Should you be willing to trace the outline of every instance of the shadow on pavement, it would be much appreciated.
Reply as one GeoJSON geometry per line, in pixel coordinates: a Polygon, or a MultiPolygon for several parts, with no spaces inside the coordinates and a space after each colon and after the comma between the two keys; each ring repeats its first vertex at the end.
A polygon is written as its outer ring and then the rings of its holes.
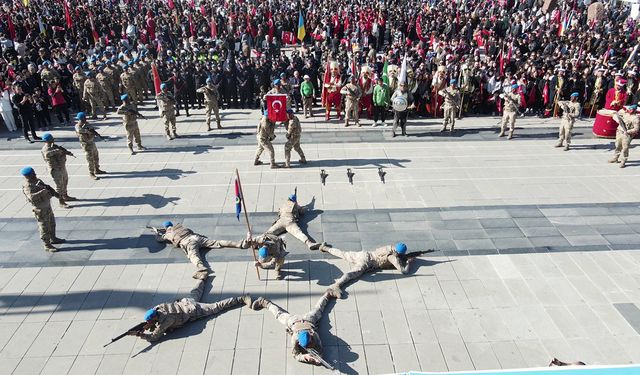
{"type": "Polygon", "coordinates": [[[359,159],[338,159],[316,160],[308,160],[307,165],[299,165],[298,168],[336,167],[362,167],[366,166],[383,167],[393,166],[403,168],[404,168],[404,164],[412,161],[409,159],[375,158],[371,159],[359,159]]]}
{"type": "Polygon", "coordinates": [[[140,171],[118,172],[110,172],[107,174],[99,176],[102,179],[129,178],[147,178],[164,177],[168,178],[172,180],[177,180],[189,174],[195,174],[197,171],[185,171],[181,169],[171,168],[164,168],[164,169],[153,171],[146,170],[140,171]]]}
{"type": "Polygon", "coordinates": [[[73,207],[92,207],[96,206],[113,207],[124,207],[134,205],[148,205],[156,209],[162,208],[166,206],[170,203],[175,205],[175,202],[180,200],[182,198],[176,197],[166,197],[156,194],[143,194],[142,196],[105,198],[101,199],[84,199],[77,202],[88,202],[86,203],[79,203],[74,202],[73,207]]]}

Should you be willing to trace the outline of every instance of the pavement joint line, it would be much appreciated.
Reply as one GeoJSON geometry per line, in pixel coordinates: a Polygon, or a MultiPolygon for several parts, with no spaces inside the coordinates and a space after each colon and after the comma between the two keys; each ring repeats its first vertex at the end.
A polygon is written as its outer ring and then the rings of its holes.
{"type": "MultiPolygon", "coordinates": [[[[630,175],[591,175],[569,176],[530,176],[508,177],[479,177],[457,178],[436,178],[414,179],[387,179],[386,183],[405,183],[428,182],[445,182],[468,181],[505,181],[528,180],[552,180],[557,181],[571,179],[598,178],[619,178],[640,177],[640,173],[630,175]]],[[[204,184],[184,185],[180,184],[168,185],[148,185],[126,186],[99,186],[83,187],[82,190],[96,190],[103,189],[107,190],[122,189],[135,189],[184,188],[224,187],[230,183],[224,183],[220,184],[204,184]]],[[[245,183],[244,186],[292,186],[292,181],[286,182],[245,183]]],[[[358,184],[372,184],[380,182],[379,178],[368,180],[357,180],[358,184]]],[[[343,185],[354,186],[347,181],[331,181],[330,185],[343,185]]],[[[296,182],[296,185],[323,185],[318,182],[303,182],[296,182]]],[[[22,188],[0,188],[0,191],[22,191],[22,188]]]]}
{"type": "MultiPolygon", "coordinates": [[[[549,167],[576,167],[576,164],[546,164],[544,165],[506,166],[471,166],[467,167],[463,166],[431,167],[404,167],[392,165],[384,166],[384,169],[396,169],[404,171],[410,171],[408,170],[419,171],[454,170],[501,169],[499,170],[510,169],[542,168],[549,167]]],[[[159,171],[140,172],[136,174],[136,177],[143,177],[147,176],[158,177],[174,175],[179,175],[191,172],[190,170],[187,171],[158,173],[159,171]]],[[[344,167],[320,167],[292,168],[286,172],[295,173],[307,173],[312,171],[316,168],[320,168],[330,171],[342,171],[346,166],[344,167]]],[[[199,171],[194,173],[200,175],[226,175],[230,173],[226,171],[215,172],[217,171],[199,171]]],[[[362,171],[365,170],[378,170],[378,165],[370,167],[350,166],[349,168],[362,171]]],[[[23,177],[19,175],[0,175],[0,178],[17,178],[22,179],[23,177]]],[[[253,170],[243,170],[243,174],[252,174],[261,173],[261,171],[253,170]]],[[[580,167],[597,166],[602,165],[602,163],[594,163],[590,164],[581,164],[580,167]]],[[[118,177],[119,174],[125,174],[130,172],[125,171],[123,172],[110,172],[109,175],[118,177]]],[[[68,174],[69,177],[86,177],[86,174],[68,174]]],[[[379,164],[394,164],[390,161],[378,163],[379,164]]],[[[113,165],[118,164],[101,163],[102,166],[113,165]]],[[[31,164],[31,166],[44,166],[46,165],[31,164]]],[[[158,164],[168,164],[163,162],[158,162],[158,164]]],[[[127,178],[125,175],[121,178],[127,178]]]]}

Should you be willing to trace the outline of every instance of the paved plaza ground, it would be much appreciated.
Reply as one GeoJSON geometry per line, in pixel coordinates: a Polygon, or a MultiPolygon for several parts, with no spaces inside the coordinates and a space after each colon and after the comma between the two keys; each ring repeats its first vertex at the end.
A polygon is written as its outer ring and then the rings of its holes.
{"type": "MultiPolygon", "coordinates": [[[[590,121],[578,122],[571,151],[554,148],[558,120],[518,119],[515,139],[498,138],[497,117],[466,118],[458,122],[456,133],[439,133],[439,119],[409,120],[408,137],[391,138],[390,128],[372,128],[366,119],[361,128],[345,128],[335,120],[325,124],[324,118],[303,119],[302,145],[309,163],[291,169],[270,170],[268,165],[253,167],[258,110],[223,110],[223,129],[206,133],[202,110],[178,117],[179,140],[166,141],[157,113],[147,101],[141,112],[151,119],[140,121],[143,144],[149,149],[132,157],[126,148],[123,127],[115,115],[96,124],[108,141],[99,143],[101,167],[110,173],[98,181],[89,180],[86,161],[71,127],[52,130],[59,143],[78,155],[68,159],[69,193],[80,199],[64,210],[53,200],[59,236],[68,239],[57,254],[43,252],[32,213],[21,191],[20,167],[31,164],[45,182],[53,184],[40,155],[41,143],[30,144],[5,132],[0,146],[0,374],[202,374],[325,374],[325,369],[295,362],[283,328],[269,312],[240,308],[185,326],[154,346],[130,336],[104,349],[109,339],[139,322],[147,308],[189,292],[193,267],[179,250],[157,243],[146,226],[172,219],[214,239],[242,240],[246,233],[245,223],[235,219],[233,168],[239,169],[255,234],[268,229],[279,206],[297,186],[299,202],[309,209],[300,226],[315,239],[346,250],[366,250],[404,240],[412,251],[431,248],[438,251],[415,262],[410,276],[388,271],[368,275],[348,287],[345,299],[330,302],[319,327],[327,359],[345,374],[383,374],[410,370],[445,371],[546,366],[553,357],[592,364],[640,364],[640,149],[634,147],[625,170],[608,163],[614,142],[592,137],[590,121]],[[325,186],[319,177],[322,168],[328,173],[325,186]],[[355,173],[352,185],[347,178],[347,167],[355,173]],[[386,172],[384,184],[377,173],[380,166],[386,172]]],[[[258,282],[249,250],[221,249],[206,253],[214,273],[206,290],[205,303],[244,293],[268,297],[293,313],[306,313],[327,287],[347,269],[346,263],[320,252],[312,252],[286,234],[289,254],[284,280],[275,280],[271,272],[261,271],[265,280],[258,282]]],[[[284,132],[279,126],[275,143],[277,160],[283,162],[284,132]]]]}

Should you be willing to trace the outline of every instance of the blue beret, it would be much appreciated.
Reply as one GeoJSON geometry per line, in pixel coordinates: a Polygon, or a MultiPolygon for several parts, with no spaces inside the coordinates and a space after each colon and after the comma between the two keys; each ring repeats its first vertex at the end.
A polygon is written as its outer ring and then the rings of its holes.
{"type": "Polygon", "coordinates": [[[309,344],[311,340],[311,337],[308,330],[302,330],[298,332],[298,342],[301,347],[306,348],[309,344]]]}
{"type": "Polygon", "coordinates": [[[81,69],[82,68],[78,65],[74,67],[75,72],[76,71],[80,71],[81,69]]]}
{"type": "Polygon", "coordinates": [[[86,117],[86,116],[85,112],[78,112],[76,115],[76,119],[79,120],[85,119],[86,117]]]}
{"type": "Polygon", "coordinates": [[[206,83],[209,84],[207,83],[212,83],[212,79],[210,77],[206,79],[206,83]]]}
{"type": "Polygon", "coordinates": [[[28,166],[26,167],[25,167],[20,170],[20,174],[23,176],[27,176],[32,174],[36,172],[34,170],[32,167],[28,166]]]}
{"type": "Polygon", "coordinates": [[[258,256],[260,259],[264,259],[268,257],[268,249],[266,246],[262,246],[259,250],[258,252],[258,256]]]}
{"type": "Polygon", "coordinates": [[[281,73],[280,74],[281,79],[282,78],[286,76],[287,75],[283,72],[281,73]]]}
{"type": "Polygon", "coordinates": [[[579,95],[579,93],[578,92],[574,92],[569,96],[574,97],[578,97],[579,95]]]}
{"type": "Polygon", "coordinates": [[[399,254],[404,254],[407,252],[407,248],[406,244],[402,243],[403,242],[398,242],[395,246],[395,251],[399,254]]]}
{"type": "Polygon", "coordinates": [[[295,194],[291,194],[288,196],[288,200],[293,201],[291,202],[296,202],[297,200],[297,198],[295,194]]]}
{"type": "Polygon", "coordinates": [[[264,117],[265,116],[268,116],[268,111],[266,108],[263,112],[264,117]]]}
{"type": "Polygon", "coordinates": [[[151,320],[155,317],[157,316],[157,311],[154,309],[151,309],[147,310],[144,316],[144,320],[147,322],[151,320]]]}
{"type": "Polygon", "coordinates": [[[511,86],[512,89],[516,89],[520,86],[518,84],[514,84],[512,85],[511,86]]]}
{"type": "Polygon", "coordinates": [[[274,85],[279,85],[280,83],[280,79],[275,79],[273,82],[274,85]]]}
{"type": "Polygon", "coordinates": [[[126,93],[122,94],[120,97],[121,101],[124,101],[129,99],[129,95],[126,93]]]}
{"type": "Polygon", "coordinates": [[[167,88],[167,85],[164,83],[163,82],[160,86],[161,90],[165,90],[163,89],[167,88]]]}
{"type": "Polygon", "coordinates": [[[50,61],[44,61],[43,64],[43,66],[47,66],[51,65],[50,61]]]}
{"type": "Polygon", "coordinates": [[[450,82],[450,84],[456,84],[457,82],[457,80],[455,79],[451,79],[450,82]]]}
{"type": "Polygon", "coordinates": [[[294,113],[293,109],[287,109],[287,113],[289,114],[293,114],[294,113]]]}
{"type": "Polygon", "coordinates": [[[94,76],[94,73],[91,71],[87,71],[85,72],[86,76],[90,78],[94,76]]]}
{"type": "Polygon", "coordinates": [[[624,107],[628,110],[636,110],[638,106],[634,104],[635,105],[628,105],[624,107]]]}
{"type": "Polygon", "coordinates": [[[166,228],[174,226],[172,225],[174,224],[170,221],[166,221],[161,224],[166,228]]]}
{"type": "Polygon", "coordinates": [[[53,140],[53,136],[49,133],[45,133],[44,135],[43,133],[42,139],[47,142],[53,140]]]}

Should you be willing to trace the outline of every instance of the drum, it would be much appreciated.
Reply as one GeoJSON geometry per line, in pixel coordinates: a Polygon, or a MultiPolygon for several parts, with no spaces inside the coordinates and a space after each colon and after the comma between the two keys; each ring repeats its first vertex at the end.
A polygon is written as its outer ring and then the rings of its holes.
{"type": "Polygon", "coordinates": [[[618,124],[614,121],[612,117],[615,111],[606,109],[601,109],[597,112],[596,116],[592,131],[595,136],[603,138],[615,138],[618,124]]]}
{"type": "Polygon", "coordinates": [[[399,112],[404,111],[407,109],[408,105],[406,98],[403,96],[397,96],[393,101],[392,106],[394,110],[399,112]]]}

